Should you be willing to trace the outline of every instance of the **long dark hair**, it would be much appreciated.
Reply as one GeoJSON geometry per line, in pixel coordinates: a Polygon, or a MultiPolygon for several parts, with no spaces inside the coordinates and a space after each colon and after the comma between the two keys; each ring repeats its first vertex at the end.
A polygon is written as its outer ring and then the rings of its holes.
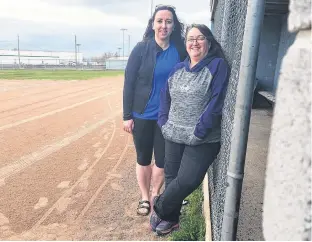
{"type": "Polygon", "coordinates": [[[225,60],[226,60],[226,58],[223,51],[221,46],[214,37],[211,31],[206,25],[202,24],[193,24],[189,26],[188,26],[186,31],[185,38],[186,40],[188,32],[193,28],[197,28],[206,38],[210,44],[209,53],[214,55],[225,60]]]}
{"type": "Polygon", "coordinates": [[[161,5],[163,6],[156,7],[156,8],[151,18],[149,19],[147,28],[143,36],[143,40],[146,40],[153,39],[155,35],[155,32],[152,27],[155,19],[155,17],[158,11],[165,10],[167,10],[171,12],[173,16],[174,25],[174,29],[172,33],[171,32],[170,41],[171,41],[175,44],[183,44],[184,40],[184,24],[181,22],[179,20],[176,14],[175,9],[173,6],[161,5]]]}

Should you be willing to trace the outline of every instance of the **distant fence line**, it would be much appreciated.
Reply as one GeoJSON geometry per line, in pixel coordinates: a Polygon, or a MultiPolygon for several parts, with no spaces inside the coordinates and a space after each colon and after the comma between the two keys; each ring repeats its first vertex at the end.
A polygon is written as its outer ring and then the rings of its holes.
{"type": "Polygon", "coordinates": [[[106,70],[106,63],[101,63],[85,61],[76,64],[75,61],[71,60],[60,60],[42,59],[34,61],[33,59],[23,59],[19,64],[18,61],[13,62],[15,63],[10,63],[9,64],[7,60],[1,60],[0,58],[0,69],[4,70],[5,69],[77,69],[102,70],[106,70]]]}
{"type": "Polygon", "coordinates": [[[5,58],[0,55],[0,69],[71,69],[106,70],[123,70],[126,68],[128,57],[121,57],[109,58],[105,60],[99,61],[84,60],[80,59],[76,62],[75,59],[65,58],[67,59],[39,58],[40,57],[26,58],[24,57],[19,59],[15,58],[5,58]]]}

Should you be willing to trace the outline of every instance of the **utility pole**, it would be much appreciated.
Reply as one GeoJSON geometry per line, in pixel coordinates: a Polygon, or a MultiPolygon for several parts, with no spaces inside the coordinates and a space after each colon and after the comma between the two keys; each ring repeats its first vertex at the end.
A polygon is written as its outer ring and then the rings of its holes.
{"type": "Polygon", "coordinates": [[[151,0],[151,18],[153,14],[153,0],[151,0]]]}
{"type": "Polygon", "coordinates": [[[123,48],[119,47],[118,50],[118,55],[120,58],[120,50],[123,48]]]}
{"type": "Polygon", "coordinates": [[[125,58],[124,49],[124,32],[128,30],[124,28],[121,29],[121,30],[123,33],[123,59],[122,64],[123,62],[123,68],[124,66],[124,56],[125,58]]]}
{"type": "Polygon", "coordinates": [[[128,56],[130,56],[130,40],[131,36],[129,34],[128,36],[128,56]]]}
{"type": "Polygon", "coordinates": [[[75,66],[77,66],[77,38],[75,34],[75,66]]]}
{"type": "Polygon", "coordinates": [[[20,58],[20,44],[19,35],[17,35],[17,39],[18,43],[16,44],[18,44],[17,46],[18,48],[17,47],[18,51],[18,57],[19,69],[21,67],[20,58]]]}
{"type": "Polygon", "coordinates": [[[77,65],[78,63],[78,57],[80,56],[78,56],[80,52],[79,49],[79,48],[81,45],[82,44],[77,44],[77,65]]]}

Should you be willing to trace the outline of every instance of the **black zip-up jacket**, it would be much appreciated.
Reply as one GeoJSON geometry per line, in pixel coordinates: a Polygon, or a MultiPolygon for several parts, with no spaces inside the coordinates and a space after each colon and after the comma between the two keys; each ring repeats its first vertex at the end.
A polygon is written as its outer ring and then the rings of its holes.
{"type": "MultiPolygon", "coordinates": [[[[151,39],[140,42],[135,46],[130,55],[127,64],[125,72],[125,76],[123,94],[123,120],[128,120],[132,119],[132,112],[143,113],[146,107],[152,91],[153,85],[154,68],[155,68],[157,54],[163,51],[161,47],[158,45],[154,39],[151,39]]],[[[180,45],[174,44],[179,54],[181,63],[186,57],[187,55],[183,41],[180,45]]]]}

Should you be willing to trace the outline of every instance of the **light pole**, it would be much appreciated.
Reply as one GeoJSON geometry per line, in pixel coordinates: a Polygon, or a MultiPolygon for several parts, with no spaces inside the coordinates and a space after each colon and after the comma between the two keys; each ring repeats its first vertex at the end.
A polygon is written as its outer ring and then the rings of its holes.
{"type": "Polygon", "coordinates": [[[121,28],[123,29],[119,29],[123,32],[123,61],[122,59],[123,66],[124,68],[124,56],[125,58],[124,51],[124,32],[128,30],[124,28],[121,28]]]}
{"type": "Polygon", "coordinates": [[[18,49],[17,47],[18,51],[18,58],[19,68],[21,68],[20,55],[20,44],[19,35],[17,35],[17,39],[18,45],[17,44],[18,49]]]}
{"type": "Polygon", "coordinates": [[[132,36],[128,35],[128,56],[130,56],[130,41],[131,37],[132,36]]]}
{"type": "Polygon", "coordinates": [[[153,0],[151,0],[151,18],[153,14],[153,0]]]}
{"type": "Polygon", "coordinates": [[[118,50],[118,55],[120,58],[120,50],[123,48],[119,47],[118,50]]]}
{"type": "Polygon", "coordinates": [[[80,51],[79,53],[79,48],[81,45],[82,44],[77,44],[77,65],[79,61],[79,55],[80,51]]]}
{"type": "Polygon", "coordinates": [[[76,35],[74,36],[75,40],[75,63],[77,66],[77,39],[76,35]]]}

